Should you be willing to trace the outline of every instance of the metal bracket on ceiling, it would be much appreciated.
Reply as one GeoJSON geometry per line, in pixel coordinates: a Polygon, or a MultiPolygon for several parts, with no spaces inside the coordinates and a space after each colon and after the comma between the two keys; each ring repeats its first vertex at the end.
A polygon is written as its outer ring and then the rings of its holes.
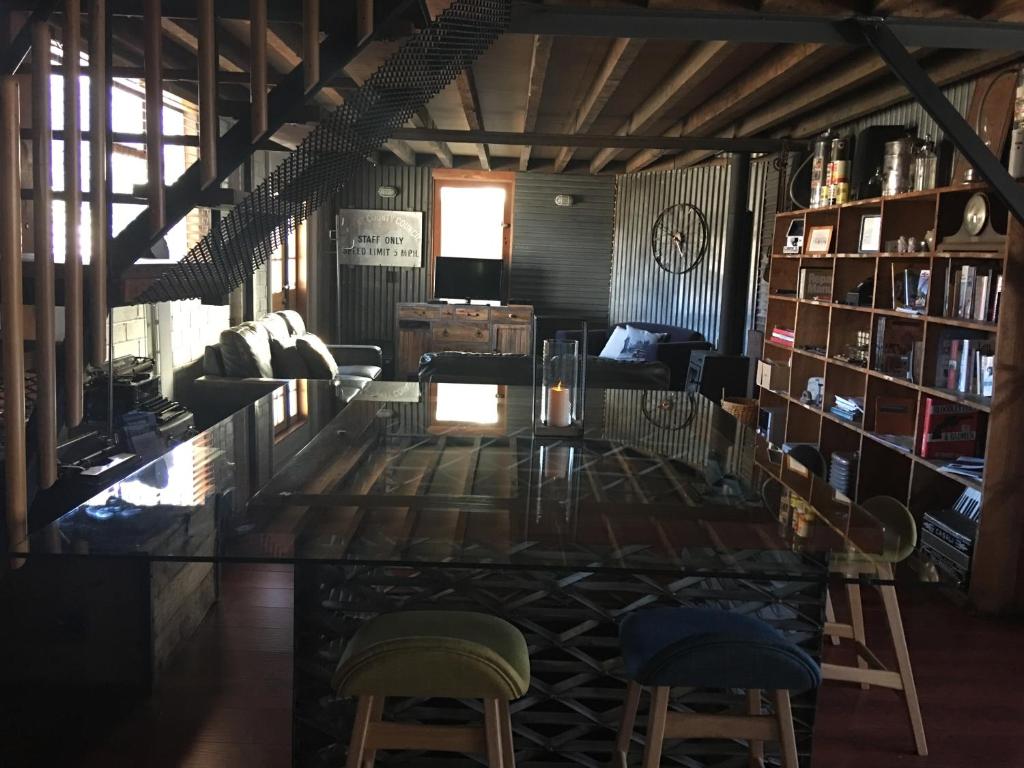
{"type": "Polygon", "coordinates": [[[1014,179],[966,120],[954,107],[900,41],[884,19],[866,19],[858,24],[863,37],[907,88],[971,164],[992,187],[994,191],[1020,221],[1024,223],[1024,190],[1014,179]]]}

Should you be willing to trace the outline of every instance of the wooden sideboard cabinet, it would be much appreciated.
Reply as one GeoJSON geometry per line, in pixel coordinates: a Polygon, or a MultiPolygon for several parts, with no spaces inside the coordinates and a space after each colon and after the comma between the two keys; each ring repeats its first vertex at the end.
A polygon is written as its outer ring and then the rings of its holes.
{"type": "Polygon", "coordinates": [[[526,305],[489,306],[416,303],[399,303],[397,309],[396,379],[405,380],[416,376],[421,355],[427,352],[450,351],[477,352],[529,353],[533,319],[533,307],[526,305]]]}

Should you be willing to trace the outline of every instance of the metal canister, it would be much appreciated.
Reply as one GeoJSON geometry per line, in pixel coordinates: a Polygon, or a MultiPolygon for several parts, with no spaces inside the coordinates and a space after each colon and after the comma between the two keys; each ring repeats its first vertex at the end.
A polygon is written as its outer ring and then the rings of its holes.
{"type": "Polygon", "coordinates": [[[849,198],[849,138],[834,138],[831,143],[827,177],[827,205],[838,205],[848,202],[849,198]]]}
{"type": "Polygon", "coordinates": [[[830,153],[831,141],[831,136],[827,134],[814,141],[811,165],[810,198],[809,208],[817,208],[828,204],[827,199],[826,176],[830,153]]]}
{"type": "Polygon", "coordinates": [[[885,143],[885,149],[882,170],[882,196],[889,196],[911,191],[911,172],[915,142],[913,137],[908,136],[885,143]]]}

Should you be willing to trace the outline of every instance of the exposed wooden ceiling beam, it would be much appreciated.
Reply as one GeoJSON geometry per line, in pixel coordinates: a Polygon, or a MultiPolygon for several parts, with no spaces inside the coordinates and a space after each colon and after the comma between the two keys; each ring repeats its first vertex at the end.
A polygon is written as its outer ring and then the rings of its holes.
{"type": "MultiPolygon", "coordinates": [[[[445,140],[424,139],[443,167],[452,169],[454,162],[453,155],[445,140]]],[[[428,131],[437,128],[426,106],[424,106],[417,110],[409,121],[413,128],[428,131]]]]}
{"type": "MultiPolygon", "coordinates": [[[[467,67],[455,80],[455,84],[463,112],[470,131],[480,131],[484,130],[478,96],[471,67],[467,67]]],[[[476,149],[482,169],[491,170],[490,160],[486,146],[481,143],[476,143],[476,149]]]]}
{"type": "MultiPolygon", "coordinates": [[[[736,48],[735,44],[719,41],[698,44],[692,49],[678,66],[617,130],[616,134],[622,136],[642,134],[684,100],[699,85],[705,81],[736,48]]],[[[591,161],[590,173],[599,173],[606,165],[620,154],[619,149],[610,147],[598,152],[591,161]]]]}
{"type": "Polygon", "coordinates": [[[677,137],[547,133],[528,133],[489,131],[470,131],[439,129],[415,129],[401,128],[392,133],[394,137],[409,141],[443,141],[462,144],[482,143],[497,145],[561,146],[584,147],[617,147],[638,149],[652,147],[674,150],[682,150],[700,148],[723,150],[761,152],[780,150],[790,140],[778,137],[734,139],[730,138],[699,136],[677,137]]]}
{"type": "MultiPolygon", "coordinates": [[[[645,40],[634,38],[620,38],[613,41],[597,75],[576,111],[570,133],[584,133],[588,131],[620,84],[622,80],[644,45],[645,40]]],[[[556,156],[554,163],[554,172],[563,172],[576,150],[572,147],[563,147],[556,156]]]]}
{"type": "MultiPolygon", "coordinates": [[[[532,132],[535,128],[542,96],[553,42],[552,37],[538,35],[534,36],[529,77],[527,100],[523,120],[523,133],[532,132]]],[[[523,147],[520,156],[520,170],[527,172],[532,148],[528,145],[523,147]]]]}
{"type": "MultiPolygon", "coordinates": [[[[747,77],[736,79],[733,83],[673,125],[665,135],[689,135],[717,131],[748,111],[778,95],[787,88],[799,82],[822,64],[840,55],[841,51],[816,44],[803,44],[781,48],[768,55],[753,68],[747,77]]],[[[657,150],[644,150],[627,161],[627,172],[640,171],[658,159],[663,153],[657,150]]]]}
{"type": "MultiPolygon", "coordinates": [[[[165,17],[160,21],[165,35],[193,53],[198,53],[198,34],[185,22],[165,17]]],[[[235,46],[228,45],[223,41],[218,41],[220,68],[230,72],[241,72],[247,69],[247,57],[235,46]]]]}

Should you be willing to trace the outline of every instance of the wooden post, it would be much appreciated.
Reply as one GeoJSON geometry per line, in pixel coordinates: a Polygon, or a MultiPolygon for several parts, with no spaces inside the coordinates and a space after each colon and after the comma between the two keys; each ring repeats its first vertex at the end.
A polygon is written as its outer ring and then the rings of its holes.
{"type": "Polygon", "coordinates": [[[198,0],[199,23],[198,56],[201,183],[204,187],[214,182],[217,177],[217,144],[219,137],[219,120],[217,106],[217,77],[218,59],[216,35],[214,0],[198,0]]]}
{"type": "Polygon", "coordinates": [[[106,57],[106,0],[90,0],[89,11],[90,47],[89,52],[90,90],[90,209],[92,229],[92,242],[90,268],[91,284],[89,309],[90,359],[94,365],[101,366],[106,359],[107,283],[107,250],[109,234],[106,175],[107,169],[107,122],[110,95],[107,89],[106,57]]]}
{"type": "Polygon", "coordinates": [[[314,88],[320,79],[319,44],[320,31],[319,26],[320,17],[319,6],[319,0],[303,0],[303,23],[302,58],[304,70],[304,85],[307,92],[314,88]]]}
{"type": "Polygon", "coordinates": [[[27,489],[26,456],[25,395],[24,377],[25,371],[22,305],[22,268],[19,88],[15,76],[5,76],[0,79],[0,305],[0,319],[2,323],[3,371],[5,394],[4,415],[5,437],[5,502],[8,545],[14,547],[27,537],[27,489]]]}
{"type": "Polygon", "coordinates": [[[65,416],[68,427],[78,427],[84,416],[84,386],[83,273],[80,250],[79,231],[81,208],[80,88],[81,3],[77,0],[66,0],[63,31],[64,113],[64,175],[66,199],[65,256],[64,284],[65,302],[65,416]]]}
{"type": "Polygon", "coordinates": [[[39,483],[42,488],[50,488],[57,481],[57,431],[55,309],[55,274],[52,235],[52,151],[50,97],[50,55],[51,33],[47,21],[34,22],[32,30],[32,84],[33,204],[36,346],[35,359],[38,381],[36,406],[39,449],[39,483]]]}
{"type": "Polygon", "coordinates": [[[263,136],[267,129],[268,120],[267,105],[267,0],[250,0],[250,57],[252,136],[254,140],[263,136]]]}
{"type": "Polygon", "coordinates": [[[162,127],[163,94],[162,81],[162,33],[160,0],[145,0],[144,12],[146,129],[146,147],[149,207],[154,231],[161,231],[165,224],[165,190],[164,183],[162,127]]]}
{"type": "Polygon", "coordinates": [[[357,0],[356,8],[357,20],[357,39],[361,42],[373,34],[374,28],[374,0],[357,0]]]}
{"type": "Polygon", "coordinates": [[[1020,330],[1020,319],[1024,310],[1024,225],[1011,214],[1008,218],[1008,246],[999,312],[994,389],[988,429],[983,499],[984,525],[980,526],[974,554],[970,590],[972,601],[984,612],[1018,613],[1024,610],[1024,517],[1020,514],[1024,501],[1024,451],[1020,451],[1021,427],[1024,422],[1024,335],[1020,330]]]}

